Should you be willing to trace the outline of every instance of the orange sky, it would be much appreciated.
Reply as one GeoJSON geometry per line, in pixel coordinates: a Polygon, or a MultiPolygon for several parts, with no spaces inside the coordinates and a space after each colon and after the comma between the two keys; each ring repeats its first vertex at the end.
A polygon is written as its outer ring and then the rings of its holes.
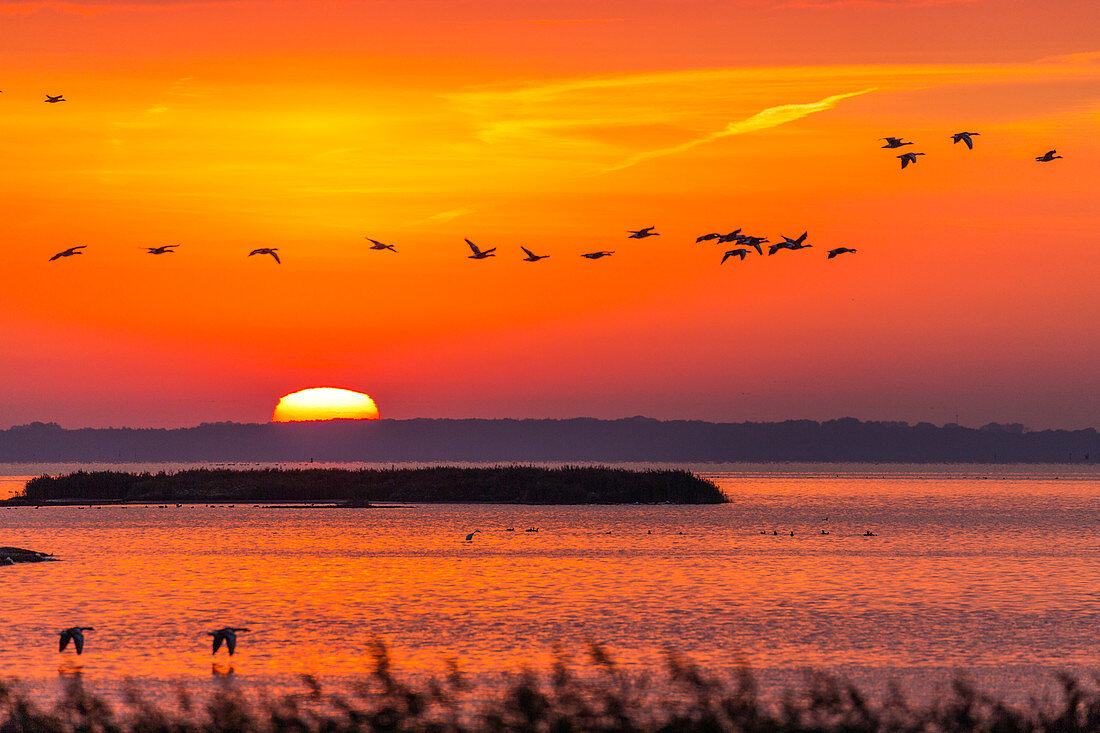
{"type": "Polygon", "coordinates": [[[1021,421],[1033,427],[1100,425],[1100,209],[1096,181],[1100,152],[1100,2],[1013,2],[890,0],[543,2],[400,0],[349,2],[0,2],[0,220],[4,266],[0,270],[0,426],[53,419],[67,426],[172,426],[219,420],[266,421],[279,395],[313,385],[369,392],[384,417],[658,417],[740,421],[840,417],[942,422],[1021,421]],[[808,230],[813,249],[718,264],[724,247],[693,242],[698,234],[737,228],[772,239],[808,230]],[[927,155],[905,172],[876,138],[901,134],[927,155]],[[462,237],[499,250],[495,259],[469,261],[462,237]],[[950,142],[950,132],[979,130],[973,152],[950,142]],[[83,255],[47,263],[51,254],[76,244],[89,245],[83,255]],[[246,254],[256,247],[278,247],[284,264],[246,254]],[[368,250],[364,235],[395,244],[400,254],[368,250]],[[652,225],[661,237],[625,240],[626,230],[652,225]],[[149,256],[142,247],[180,242],[174,255],[149,256]],[[828,262],[824,251],[840,245],[860,250],[828,262]],[[1066,157],[1047,165],[1032,160],[1052,147],[1066,157]],[[523,263],[521,243],[551,259],[523,263]],[[577,256],[599,248],[617,254],[595,262],[577,256]],[[43,104],[44,93],[66,95],[65,104],[43,104]]]}

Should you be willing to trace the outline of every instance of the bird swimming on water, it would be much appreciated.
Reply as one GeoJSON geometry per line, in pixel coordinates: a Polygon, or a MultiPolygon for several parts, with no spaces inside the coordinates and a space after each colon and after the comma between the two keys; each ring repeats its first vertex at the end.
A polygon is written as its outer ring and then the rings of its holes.
{"type": "Polygon", "coordinates": [[[651,236],[659,236],[659,233],[651,231],[656,228],[652,226],[638,230],[629,230],[628,238],[641,239],[651,236]]]}
{"type": "Polygon", "coordinates": [[[480,530],[474,530],[474,531],[468,534],[465,539],[466,542],[472,542],[475,534],[479,533],[482,531],[480,530]]]}
{"type": "Polygon", "coordinates": [[[227,627],[206,633],[213,637],[212,642],[212,654],[216,654],[224,640],[230,657],[234,654],[236,646],[238,632],[248,632],[249,628],[227,627]]]}
{"type": "Polygon", "coordinates": [[[965,143],[968,149],[973,149],[973,142],[971,137],[980,135],[980,133],[972,132],[960,132],[952,135],[953,144],[956,144],[961,141],[965,143]]]}
{"type": "Polygon", "coordinates": [[[69,248],[61,252],[54,254],[48,261],[52,261],[60,258],[83,254],[80,250],[87,247],[87,245],[78,245],[69,248]]]}
{"type": "Polygon", "coordinates": [[[259,254],[263,255],[264,254],[272,256],[277,263],[281,264],[281,260],[279,258],[277,254],[277,248],[260,248],[254,250],[250,252],[248,256],[251,256],[259,254]]]}
{"type": "Polygon", "coordinates": [[[479,249],[473,242],[466,238],[465,241],[473,252],[474,253],[467,258],[474,259],[483,259],[489,257],[495,256],[495,247],[484,251],[479,249]]]}
{"type": "Polygon", "coordinates": [[[1059,155],[1055,155],[1056,151],[1052,149],[1041,156],[1035,158],[1036,161],[1043,162],[1050,162],[1056,159],[1060,159],[1063,157],[1059,155]]]}
{"type": "Polygon", "coordinates": [[[66,629],[59,632],[59,653],[64,651],[71,640],[78,655],[82,654],[84,646],[84,636],[83,632],[89,630],[94,630],[94,627],[81,627],[77,626],[66,629]]]}
{"type": "Polygon", "coordinates": [[[537,255],[525,247],[521,246],[521,249],[525,252],[527,256],[522,260],[526,261],[533,262],[549,257],[549,255],[537,255]]]}
{"type": "Polygon", "coordinates": [[[841,254],[848,253],[854,253],[858,251],[856,249],[844,247],[840,247],[828,251],[827,259],[832,259],[841,254]]]}
{"type": "Polygon", "coordinates": [[[147,247],[147,254],[158,255],[168,253],[172,253],[173,249],[179,246],[174,244],[172,245],[165,245],[157,247],[147,247]]]}
{"type": "Polygon", "coordinates": [[[916,163],[916,156],[921,155],[925,155],[925,153],[920,152],[918,153],[910,152],[897,156],[901,161],[901,168],[904,169],[911,163],[916,163]]]}

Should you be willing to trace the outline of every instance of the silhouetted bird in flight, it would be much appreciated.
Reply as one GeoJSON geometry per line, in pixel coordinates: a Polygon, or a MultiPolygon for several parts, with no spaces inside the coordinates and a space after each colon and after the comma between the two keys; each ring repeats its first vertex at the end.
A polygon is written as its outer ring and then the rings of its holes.
{"type": "Polygon", "coordinates": [[[916,156],[921,155],[925,155],[925,153],[918,153],[910,152],[905,154],[897,156],[901,161],[901,168],[904,169],[911,163],[915,164],[916,160],[916,156]]]}
{"type": "Polygon", "coordinates": [[[264,255],[264,254],[272,256],[277,263],[282,264],[277,254],[277,248],[260,248],[254,250],[249,253],[248,257],[259,254],[264,255]]]}
{"type": "Polygon", "coordinates": [[[779,245],[785,248],[791,248],[796,249],[801,248],[809,233],[804,230],[803,234],[796,238],[791,238],[784,235],[781,235],[784,241],[779,245]]]}
{"type": "Polygon", "coordinates": [[[72,627],[59,632],[59,653],[64,651],[71,640],[78,655],[82,654],[84,646],[84,631],[90,630],[94,630],[94,627],[72,627]]]}
{"type": "Polygon", "coordinates": [[[968,149],[973,149],[973,141],[970,137],[980,135],[980,133],[972,132],[960,132],[952,135],[953,144],[956,144],[961,141],[965,143],[968,149]]]}
{"type": "Polygon", "coordinates": [[[659,233],[651,231],[656,228],[651,226],[640,230],[629,230],[628,238],[641,239],[651,236],[659,236],[659,233]]]}
{"type": "Polygon", "coordinates": [[[394,246],[386,244],[368,237],[365,238],[372,243],[370,249],[375,250],[389,250],[396,253],[397,251],[394,246]]]}
{"type": "Polygon", "coordinates": [[[741,229],[739,228],[729,233],[720,236],[716,243],[719,244],[723,244],[735,241],[740,241],[740,235],[741,229]]]}
{"type": "Polygon", "coordinates": [[[805,244],[804,241],[806,235],[805,232],[802,236],[795,240],[785,237],[784,238],[785,241],[772,244],[769,248],[769,256],[773,255],[781,249],[797,251],[798,250],[812,247],[813,245],[805,244]]]}
{"type": "Polygon", "coordinates": [[[892,149],[907,145],[912,145],[912,142],[902,142],[903,138],[886,137],[879,139],[886,141],[887,145],[881,147],[885,149],[892,149]]]}
{"type": "Polygon", "coordinates": [[[83,254],[80,250],[87,247],[86,245],[78,245],[53,255],[48,261],[52,261],[60,258],[83,254]]]}
{"type": "Polygon", "coordinates": [[[149,254],[158,255],[168,253],[172,253],[173,249],[180,245],[163,245],[165,246],[153,247],[147,247],[147,253],[149,254]]]}
{"type": "Polygon", "coordinates": [[[615,253],[612,251],[597,251],[599,252],[586,253],[581,255],[582,257],[595,260],[603,257],[612,255],[615,253]]]}
{"type": "Polygon", "coordinates": [[[482,251],[471,241],[469,239],[465,239],[465,241],[473,252],[474,253],[468,257],[472,259],[482,259],[493,256],[496,248],[492,248],[482,251]]]}
{"type": "Polygon", "coordinates": [[[521,246],[521,249],[525,252],[527,256],[523,259],[526,261],[533,262],[549,257],[549,255],[537,255],[525,247],[521,246]]]}
{"type": "Polygon", "coordinates": [[[238,632],[249,632],[248,628],[225,627],[208,633],[213,637],[212,642],[212,654],[216,654],[224,640],[230,657],[234,654],[236,646],[238,632]]]}
{"type": "Polygon", "coordinates": [[[742,261],[746,255],[750,253],[750,250],[742,248],[735,249],[725,252],[720,264],[725,262],[729,258],[735,256],[739,257],[742,261]]]}
{"type": "Polygon", "coordinates": [[[1050,150],[1043,155],[1035,158],[1036,161],[1043,162],[1050,162],[1056,159],[1060,159],[1063,157],[1059,155],[1055,155],[1056,150],[1050,150]]]}
{"type": "Polygon", "coordinates": [[[856,249],[844,247],[840,247],[828,251],[827,259],[831,259],[841,254],[848,253],[854,253],[858,251],[856,249]]]}
{"type": "Polygon", "coordinates": [[[769,242],[768,238],[763,238],[751,236],[743,236],[738,240],[742,244],[754,247],[758,253],[758,254],[763,255],[761,244],[769,242]]]}
{"type": "Polygon", "coordinates": [[[722,235],[718,233],[710,233],[703,235],[696,238],[696,243],[717,239],[719,239],[722,235]]]}
{"type": "Polygon", "coordinates": [[[47,94],[44,101],[47,103],[52,103],[65,102],[69,100],[63,99],[63,95],[52,96],[47,94]]]}

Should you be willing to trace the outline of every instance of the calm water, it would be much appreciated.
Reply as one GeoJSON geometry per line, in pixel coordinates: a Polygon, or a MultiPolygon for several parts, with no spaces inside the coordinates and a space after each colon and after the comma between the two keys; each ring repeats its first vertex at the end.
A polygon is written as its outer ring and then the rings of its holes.
{"type": "MultiPolygon", "coordinates": [[[[307,672],[337,681],[355,677],[367,667],[367,642],[376,634],[392,645],[400,666],[418,672],[438,672],[447,657],[488,676],[551,660],[555,644],[580,651],[588,639],[604,642],[627,664],[652,664],[667,647],[714,667],[731,668],[743,658],[766,680],[795,681],[807,666],[839,671],[870,685],[894,678],[920,692],[962,671],[984,687],[1005,693],[1028,692],[1058,670],[1092,671],[1100,665],[1100,467],[710,466],[692,468],[720,485],[733,501],[730,505],[581,507],[432,505],[355,510],[225,507],[0,508],[0,543],[53,552],[64,562],[0,568],[0,598],[5,628],[0,637],[0,668],[38,686],[73,670],[107,690],[127,676],[142,678],[152,690],[179,680],[200,685],[230,665],[213,667],[206,630],[224,625],[249,626],[231,665],[235,674],[279,690],[307,672]],[[93,626],[84,656],[57,655],[57,629],[76,624],[93,626]],[[461,541],[473,528],[482,530],[471,544],[461,541]]],[[[7,466],[13,476],[65,471],[59,466],[7,466]]],[[[6,477],[0,490],[17,488],[23,479],[6,477]]]]}

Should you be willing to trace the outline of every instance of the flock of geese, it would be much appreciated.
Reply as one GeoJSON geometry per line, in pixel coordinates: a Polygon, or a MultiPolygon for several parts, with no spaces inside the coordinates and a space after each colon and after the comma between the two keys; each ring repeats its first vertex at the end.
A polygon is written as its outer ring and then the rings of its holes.
{"type": "MultiPolygon", "coordinates": [[[[965,131],[951,134],[952,145],[963,142],[970,151],[974,146],[973,138],[981,133],[965,131]]],[[[887,143],[881,148],[888,149],[896,149],[908,145],[913,145],[913,142],[906,142],[900,137],[887,137],[879,139],[887,143]]],[[[926,154],[922,152],[906,152],[895,156],[900,160],[902,169],[917,162],[917,156],[926,154]]],[[[1063,157],[1056,154],[1056,150],[1052,149],[1034,159],[1039,162],[1049,162],[1063,157]]]]}
{"type": "MultiPolygon", "coordinates": [[[[710,233],[696,238],[697,243],[714,240],[718,244],[734,243],[742,246],[724,252],[720,264],[732,257],[743,259],[753,251],[746,247],[753,247],[758,254],[763,255],[762,245],[768,244],[768,255],[773,255],[781,249],[798,250],[813,247],[805,242],[808,233],[804,232],[797,238],[782,236],[782,241],[772,244],[768,238],[742,234],[740,228],[726,234],[710,233]]],[[[482,249],[470,239],[464,239],[471,252],[469,259],[481,260],[496,256],[496,247],[482,249]]],[[[77,245],[51,255],[49,261],[83,254],[88,245],[77,245]]],[[[660,236],[659,232],[654,231],[655,226],[637,230],[628,230],[628,239],[642,239],[652,236],[660,236]]],[[[148,254],[155,255],[170,254],[181,245],[171,244],[144,248],[148,254]]],[[[268,255],[281,265],[277,247],[253,249],[247,256],[268,255]]],[[[546,254],[537,254],[523,245],[519,247],[524,253],[523,261],[535,262],[551,257],[546,254]]],[[[397,253],[396,247],[371,238],[365,237],[371,243],[370,250],[386,250],[397,253]]],[[[583,258],[594,260],[613,255],[615,251],[600,250],[581,254],[583,258]]],[[[838,247],[827,251],[827,259],[832,259],[841,254],[857,252],[854,248],[838,247]]]]}
{"type": "MultiPolygon", "coordinates": [[[[720,264],[733,257],[744,260],[754,249],[758,255],[763,255],[762,245],[768,244],[768,256],[774,255],[780,250],[785,249],[795,251],[812,247],[806,243],[807,232],[796,238],[782,236],[782,241],[772,243],[766,238],[742,234],[740,228],[726,234],[710,233],[697,237],[696,243],[712,241],[718,244],[734,244],[739,246],[724,251],[720,264]]],[[[496,256],[496,247],[483,249],[469,239],[464,239],[472,253],[467,258],[477,260],[496,256]]],[[[970,151],[974,146],[973,138],[981,134],[977,132],[963,131],[950,135],[953,145],[962,141],[970,151]]],[[[652,226],[637,230],[628,230],[628,239],[643,239],[661,234],[652,226]]],[[[901,137],[879,138],[886,143],[882,148],[894,150],[914,143],[901,137]]],[[[896,156],[900,161],[902,170],[917,162],[917,156],[924,156],[925,152],[906,152],[896,156]]],[[[50,256],[49,261],[82,254],[87,245],[77,245],[50,256]]],[[[282,264],[276,247],[252,249],[247,256],[268,255],[277,263],[282,264]]],[[[146,248],[148,255],[172,254],[178,243],[146,248]]],[[[370,250],[385,250],[398,253],[397,247],[369,237],[364,237],[371,243],[370,250]]],[[[537,254],[524,246],[519,246],[524,254],[523,261],[535,262],[551,257],[545,254],[537,254]]],[[[844,246],[827,250],[827,259],[832,259],[842,254],[855,253],[856,249],[844,246]]],[[[595,260],[614,255],[615,251],[601,251],[581,253],[582,258],[595,260]]],[[[1040,162],[1048,162],[1062,158],[1052,149],[1034,159],[1040,162]]],[[[52,96],[47,94],[44,101],[51,104],[68,101],[61,95],[52,96]]]]}
{"type": "MultiPolygon", "coordinates": [[[[248,632],[249,628],[237,627],[224,627],[206,633],[212,637],[212,654],[216,654],[224,642],[230,657],[234,654],[237,643],[237,634],[241,632],[248,632]]],[[[78,656],[83,652],[85,642],[84,631],[94,631],[94,627],[75,626],[59,631],[59,653],[64,651],[71,641],[78,656]]]]}

